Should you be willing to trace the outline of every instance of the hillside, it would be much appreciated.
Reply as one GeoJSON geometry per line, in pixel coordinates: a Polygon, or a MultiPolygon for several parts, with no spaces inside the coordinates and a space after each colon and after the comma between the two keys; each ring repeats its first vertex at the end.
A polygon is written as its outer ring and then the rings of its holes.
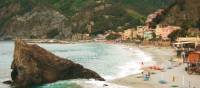
{"type": "Polygon", "coordinates": [[[188,28],[191,27],[196,27],[200,28],[200,0],[176,0],[176,2],[174,4],[170,6],[168,10],[169,10],[168,13],[165,18],[162,22],[162,23],[174,25],[185,26],[188,28]]]}
{"type": "Polygon", "coordinates": [[[164,8],[170,5],[171,1],[167,0],[0,0],[0,38],[14,38],[18,36],[26,38],[59,38],[57,39],[70,38],[73,34],[80,33],[89,33],[93,35],[107,31],[105,30],[121,31],[127,28],[132,27],[136,27],[136,25],[142,25],[148,14],[160,8],[164,8]]]}

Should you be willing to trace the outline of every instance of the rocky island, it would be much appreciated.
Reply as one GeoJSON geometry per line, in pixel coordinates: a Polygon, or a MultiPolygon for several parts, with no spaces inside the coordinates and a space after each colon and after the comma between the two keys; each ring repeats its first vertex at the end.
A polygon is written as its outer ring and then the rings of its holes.
{"type": "Polygon", "coordinates": [[[57,56],[35,44],[28,44],[23,41],[19,39],[17,39],[15,43],[14,55],[14,59],[11,66],[12,71],[11,73],[11,77],[13,81],[13,85],[20,88],[24,87],[28,87],[34,85],[39,85],[47,83],[51,83],[60,80],[74,79],[81,78],[88,79],[93,78],[97,80],[104,81],[104,78],[103,78],[95,72],[86,68],[85,69],[82,65],[72,62],[73,61],[67,59],[61,58],[57,56]]]}

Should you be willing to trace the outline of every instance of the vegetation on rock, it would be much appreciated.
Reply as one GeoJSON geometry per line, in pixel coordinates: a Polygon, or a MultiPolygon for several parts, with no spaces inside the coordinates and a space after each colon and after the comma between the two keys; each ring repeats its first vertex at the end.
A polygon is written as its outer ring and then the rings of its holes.
{"type": "MultiPolygon", "coordinates": [[[[47,31],[42,34],[47,36],[46,34],[53,29],[58,29],[62,34],[57,36],[63,38],[68,37],[74,35],[72,34],[80,33],[91,33],[89,34],[95,35],[100,33],[104,33],[107,30],[119,31],[123,31],[125,29],[135,27],[138,25],[142,25],[144,22],[148,14],[160,8],[164,8],[168,6],[172,2],[168,0],[49,0],[14,0],[1,0],[0,3],[0,13],[2,13],[5,15],[0,15],[0,36],[5,38],[8,36],[12,37],[21,36],[27,38],[37,36],[37,38],[43,38],[45,37],[33,34],[32,34],[28,36],[23,33],[27,33],[32,32],[35,30],[41,30],[40,25],[43,29],[43,31],[47,31]],[[22,31],[24,32],[18,33],[16,33],[9,30],[8,27],[12,27],[16,25],[13,19],[24,18],[28,20],[29,19],[25,17],[31,17],[31,15],[36,14],[33,12],[35,8],[41,8],[43,11],[37,13],[44,13],[42,12],[47,10],[42,8],[48,8],[48,10],[52,10],[56,11],[62,15],[66,18],[61,31],[59,27],[54,28],[50,28],[53,26],[47,28],[43,28],[46,25],[51,25],[49,24],[45,24],[35,25],[36,23],[30,23],[34,21],[32,19],[25,23],[18,22],[18,25],[33,25],[35,26],[33,27],[27,28],[29,32],[25,32],[22,29],[27,29],[26,26],[21,26],[21,28],[17,28],[14,30],[18,31],[22,31]],[[17,5],[15,6],[19,8],[7,8],[12,5],[17,5]],[[89,31],[87,26],[91,26],[92,31],[90,32],[89,31]],[[64,27],[64,32],[63,30],[64,27]]],[[[46,16],[47,18],[45,19],[51,19],[46,16]]],[[[51,14],[53,13],[49,14],[47,15],[53,15],[51,14]]],[[[55,17],[56,19],[60,17],[55,17]]],[[[40,18],[38,17],[36,16],[36,18],[40,18]]],[[[42,18],[41,21],[43,21],[42,18]]]]}
{"type": "Polygon", "coordinates": [[[120,35],[116,34],[111,34],[107,36],[106,39],[109,40],[114,40],[120,37],[120,35]]]}

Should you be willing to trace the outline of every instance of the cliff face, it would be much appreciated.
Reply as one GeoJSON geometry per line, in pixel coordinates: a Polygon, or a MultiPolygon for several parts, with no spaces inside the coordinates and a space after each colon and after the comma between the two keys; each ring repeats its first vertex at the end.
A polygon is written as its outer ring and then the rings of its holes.
{"type": "Polygon", "coordinates": [[[87,78],[85,79],[93,78],[99,80],[105,80],[101,77],[95,72],[91,70],[84,68],[82,65],[78,64],[77,64],[69,60],[58,57],[42,48],[36,45],[33,45],[27,44],[21,40],[17,39],[15,43],[14,58],[14,59],[11,66],[12,70],[11,77],[13,81],[15,86],[20,87],[27,87],[33,85],[37,85],[45,83],[49,83],[54,82],[58,80],[63,80],[81,78],[87,78]]]}

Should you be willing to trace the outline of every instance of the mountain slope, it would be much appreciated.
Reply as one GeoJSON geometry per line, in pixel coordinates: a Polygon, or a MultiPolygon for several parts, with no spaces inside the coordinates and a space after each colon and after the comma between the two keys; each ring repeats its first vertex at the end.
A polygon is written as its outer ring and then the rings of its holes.
{"type": "Polygon", "coordinates": [[[105,30],[121,31],[127,28],[131,27],[135,27],[138,25],[142,25],[147,15],[157,9],[162,8],[168,7],[172,1],[166,0],[0,0],[0,38],[14,38],[18,36],[26,38],[70,38],[73,34],[80,33],[89,33],[93,35],[107,31],[105,30]]]}
{"type": "Polygon", "coordinates": [[[167,15],[163,21],[161,22],[164,23],[174,25],[184,26],[191,27],[200,27],[200,0],[176,0],[175,4],[172,5],[170,9],[169,7],[169,11],[167,15]]]}

